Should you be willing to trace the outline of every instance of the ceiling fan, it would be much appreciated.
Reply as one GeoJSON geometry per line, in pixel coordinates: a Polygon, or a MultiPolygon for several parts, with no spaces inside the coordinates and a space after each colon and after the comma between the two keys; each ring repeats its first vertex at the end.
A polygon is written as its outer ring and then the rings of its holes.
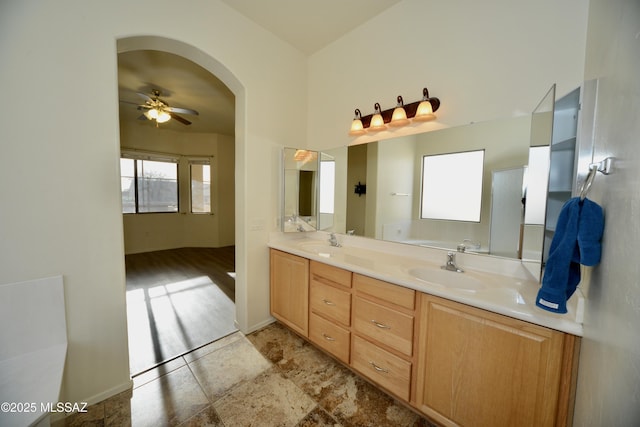
{"type": "Polygon", "coordinates": [[[164,123],[168,121],[172,118],[185,125],[191,125],[190,121],[180,116],[176,113],[196,115],[200,114],[195,110],[183,108],[172,107],[165,101],[159,98],[161,96],[161,92],[156,89],[152,89],[151,96],[139,92],[136,94],[145,99],[145,104],[138,105],[137,109],[143,111],[143,115],[138,118],[141,120],[147,119],[156,121],[156,126],[160,123],[164,123]]]}

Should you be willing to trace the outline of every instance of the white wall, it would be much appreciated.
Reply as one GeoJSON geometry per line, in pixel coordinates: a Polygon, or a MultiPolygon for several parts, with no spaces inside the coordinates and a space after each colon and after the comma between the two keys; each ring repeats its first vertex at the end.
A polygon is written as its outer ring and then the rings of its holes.
{"type": "Polygon", "coordinates": [[[404,0],[312,56],[309,62],[309,119],[308,136],[310,147],[324,149],[347,144],[350,140],[347,134],[356,107],[365,115],[372,113],[374,103],[379,102],[383,109],[394,107],[397,95],[402,95],[406,103],[420,100],[423,86],[443,103],[437,113],[438,124],[450,126],[531,113],[554,82],[558,84],[557,94],[562,95],[582,84],[587,12],[587,0],[547,0],[528,2],[507,0],[465,1],[404,0]]]}
{"type": "Polygon", "coordinates": [[[120,142],[123,150],[168,153],[179,156],[179,213],[137,214],[123,215],[125,254],[185,247],[221,247],[235,244],[233,231],[235,226],[234,207],[235,201],[234,180],[234,138],[230,136],[199,133],[184,133],[148,126],[140,126],[134,121],[132,125],[120,124],[120,142]],[[190,209],[190,187],[189,158],[198,156],[208,157],[211,163],[212,179],[212,196],[211,200],[212,214],[191,214],[190,209]]]}
{"type": "Polygon", "coordinates": [[[611,155],[616,158],[611,176],[597,175],[588,198],[601,204],[605,211],[605,225],[601,265],[593,269],[585,313],[585,335],[582,341],[574,426],[640,426],[640,336],[638,330],[640,323],[640,272],[637,256],[640,251],[640,191],[640,152],[638,144],[640,137],[640,13],[640,3],[636,0],[592,0],[590,6],[585,73],[585,80],[600,78],[595,126],[595,162],[611,155]]]}
{"type": "Polygon", "coordinates": [[[268,320],[268,232],[275,227],[278,209],[277,157],[281,146],[298,146],[305,131],[306,57],[216,0],[191,2],[180,8],[175,2],[150,0],[95,2],[68,0],[64,2],[24,2],[20,0],[7,0],[0,2],[0,91],[4,108],[0,118],[0,193],[4,199],[0,209],[0,284],[64,274],[69,346],[61,401],[97,401],[129,386],[128,357],[125,310],[123,231],[119,184],[119,146],[117,78],[117,39],[147,35],[166,37],[136,40],[119,48],[132,49],[156,43],[158,48],[183,56],[211,71],[231,89],[236,97],[236,216],[237,268],[236,289],[237,323],[245,332],[268,320]]]}

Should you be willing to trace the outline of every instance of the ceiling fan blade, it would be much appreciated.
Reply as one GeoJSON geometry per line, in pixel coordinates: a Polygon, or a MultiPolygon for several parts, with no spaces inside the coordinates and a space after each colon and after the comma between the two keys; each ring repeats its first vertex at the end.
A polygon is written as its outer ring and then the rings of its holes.
{"type": "Polygon", "coordinates": [[[171,112],[178,113],[195,115],[199,115],[199,113],[195,110],[182,108],[172,107],[167,107],[166,109],[171,112]]]}
{"type": "Polygon", "coordinates": [[[124,100],[119,100],[119,102],[129,104],[136,105],[140,104],[137,102],[130,101],[124,100]]]}
{"type": "Polygon", "coordinates": [[[169,112],[170,116],[177,121],[180,122],[185,125],[190,125],[191,123],[191,122],[179,116],[172,112],[169,112]]]}
{"type": "Polygon", "coordinates": [[[139,120],[151,120],[148,118],[143,114],[139,116],[138,119],[139,120]]]}
{"type": "Polygon", "coordinates": [[[143,98],[147,101],[153,101],[153,97],[152,99],[150,96],[140,92],[137,92],[137,96],[138,95],[143,98]]]}
{"type": "Polygon", "coordinates": [[[138,105],[137,109],[140,110],[148,110],[153,108],[153,106],[145,104],[143,105],[138,105]]]}

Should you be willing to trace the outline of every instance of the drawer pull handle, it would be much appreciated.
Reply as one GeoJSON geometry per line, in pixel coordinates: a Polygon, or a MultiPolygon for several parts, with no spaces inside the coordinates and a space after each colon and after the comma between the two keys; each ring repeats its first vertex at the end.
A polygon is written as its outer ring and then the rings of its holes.
{"type": "Polygon", "coordinates": [[[323,303],[329,306],[336,306],[334,305],[336,304],[331,301],[326,299],[322,299],[323,303]]]}
{"type": "Polygon", "coordinates": [[[389,374],[389,370],[383,368],[377,365],[375,362],[371,361],[370,360],[370,364],[376,371],[387,374],[388,372],[389,374]]]}
{"type": "Polygon", "coordinates": [[[325,340],[330,341],[335,341],[335,338],[332,337],[327,335],[328,334],[323,333],[322,335],[325,340]]]}
{"type": "Polygon", "coordinates": [[[391,326],[386,325],[379,322],[374,319],[372,319],[371,322],[377,327],[381,329],[391,329],[391,326]]]}

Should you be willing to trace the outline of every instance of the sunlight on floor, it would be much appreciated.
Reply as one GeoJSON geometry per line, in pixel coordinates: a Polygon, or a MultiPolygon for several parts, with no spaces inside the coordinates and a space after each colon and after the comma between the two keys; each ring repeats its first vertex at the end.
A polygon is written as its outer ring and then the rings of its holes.
{"type": "Polygon", "coordinates": [[[131,372],[135,374],[206,344],[236,330],[234,323],[235,315],[235,303],[207,276],[199,276],[189,279],[165,284],[134,289],[127,291],[127,305],[131,372]]]}

